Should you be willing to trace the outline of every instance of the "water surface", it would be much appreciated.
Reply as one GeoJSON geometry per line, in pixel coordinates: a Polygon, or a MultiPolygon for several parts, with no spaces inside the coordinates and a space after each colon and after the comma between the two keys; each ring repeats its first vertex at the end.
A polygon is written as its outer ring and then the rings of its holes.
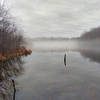
{"type": "Polygon", "coordinates": [[[33,51],[33,54],[27,58],[25,58],[25,61],[28,62],[24,64],[24,70],[25,70],[24,74],[17,78],[18,85],[16,86],[20,89],[17,92],[16,96],[16,100],[99,100],[100,98],[100,71],[99,56],[98,57],[96,61],[95,58],[98,55],[100,54],[96,52],[85,52],[81,51],[75,52],[70,51],[68,52],[64,51],[60,52],[54,51],[56,52],[37,52],[33,51]],[[63,59],[65,53],[67,54],[67,65],[65,68],[63,59]]]}

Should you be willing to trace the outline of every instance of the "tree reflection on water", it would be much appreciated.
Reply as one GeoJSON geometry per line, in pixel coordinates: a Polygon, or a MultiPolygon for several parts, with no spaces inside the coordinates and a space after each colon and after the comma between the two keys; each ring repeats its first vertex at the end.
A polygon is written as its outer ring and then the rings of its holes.
{"type": "Polygon", "coordinates": [[[89,50],[81,50],[79,51],[82,56],[89,59],[91,61],[98,63],[100,63],[100,52],[89,50]]]}

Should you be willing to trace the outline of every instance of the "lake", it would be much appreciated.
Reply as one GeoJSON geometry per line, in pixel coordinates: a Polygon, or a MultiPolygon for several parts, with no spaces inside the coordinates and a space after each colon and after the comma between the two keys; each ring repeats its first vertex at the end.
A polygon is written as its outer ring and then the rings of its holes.
{"type": "Polygon", "coordinates": [[[33,51],[32,55],[26,58],[25,59],[24,70],[24,74],[19,77],[18,76],[16,80],[17,82],[18,83],[16,87],[18,88],[16,95],[16,100],[99,100],[100,98],[100,66],[99,62],[100,60],[99,58],[100,54],[96,52],[87,52],[83,50],[84,51],[51,51],[53,52],[47,51],[46,52],[40,51],[33,51]],[[65,52],[67,56],[67,64],[68,65],[64,66],[64,56],[65,52]]]}

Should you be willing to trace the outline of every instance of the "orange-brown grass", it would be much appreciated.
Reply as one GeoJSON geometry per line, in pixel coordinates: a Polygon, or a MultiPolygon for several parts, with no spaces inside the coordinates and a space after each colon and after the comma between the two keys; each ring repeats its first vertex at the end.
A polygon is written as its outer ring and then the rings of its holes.
{"type": "Polygon", "coordinates": [[[20,49],[14,50],[10,53],[3,54],[5,55],[0,54],[0,61],[5,61],[11,58],[13,58],[25,56],[30,55],[32,52],[32,50],[29,50],[23,47],[18,48],[20,49]]]}

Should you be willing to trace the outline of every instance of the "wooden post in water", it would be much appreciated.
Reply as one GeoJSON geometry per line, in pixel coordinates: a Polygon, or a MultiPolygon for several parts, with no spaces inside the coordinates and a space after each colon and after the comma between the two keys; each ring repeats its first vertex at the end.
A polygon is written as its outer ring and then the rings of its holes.
{"type": "Polygon", "coordinates": [[[64,59],[64,64],[66,67],[66,54],[65,52],[64,59]]]}
{"type": "Polygon", "coordinates": [[[12,80],[14,92],[13,95],[13,100],[15,100],[16,89],[15,85],[15,81],[13,80],[12,80]]]}

